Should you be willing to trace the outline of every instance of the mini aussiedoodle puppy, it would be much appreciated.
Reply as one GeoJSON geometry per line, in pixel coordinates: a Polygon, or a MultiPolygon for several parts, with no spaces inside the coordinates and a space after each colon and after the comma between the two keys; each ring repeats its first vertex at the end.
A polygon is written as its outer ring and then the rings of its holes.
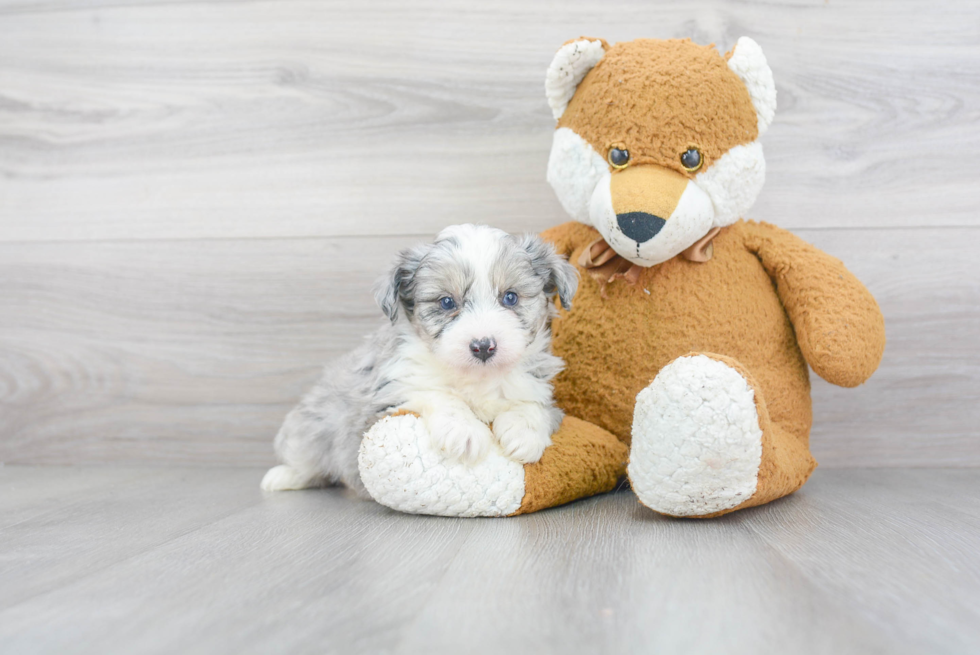
{"type": "Polygon", "coordinates": [[[481,460],[496,440],[506,456],[522,464],[538,461],[564,417],[553,401],[551,379],[563,368],[563,361],[550,353],[550,322],[555,314],[554,295],[567,310],[579,282],[574,268],[536,235],[517,237],[487,226],[462,225],[445,228],[433,243],[401,251],[391,272],[380,283],[375,297],[391,323],[369,336],[362,346],[326,368],[320,380],[287,417],[275,439],[275,450],[282,464],[271,469],[261,483],[265,490],[297,489],[341,483],[365,495],[358,471],[358,452],[363,433],[382,416],[402,409],[420,413],[436,446],[467,463],[481,460]]]}

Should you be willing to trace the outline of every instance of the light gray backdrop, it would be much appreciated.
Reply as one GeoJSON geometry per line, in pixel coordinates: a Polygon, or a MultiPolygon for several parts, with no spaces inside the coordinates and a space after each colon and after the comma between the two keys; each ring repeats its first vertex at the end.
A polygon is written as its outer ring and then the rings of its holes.
{"type": "Polygon", "coordinates": [[[543,74],[555,50],[570,37],[689,37],[727,49],[743,34],[760,42],[776,76],[780,111],[763,141],[769,166],[768,183],[750,217],[780,224],[843,260],[876,294],[888,322],[888,346],[882,367],[869,383],[855,390],[835,389],[814,377],[815,421],[812,450],[824,466],[975,466],[980,464],[980,181],[980,4],[941,1],[651,2],[393,2],[85,0],[0,1],[0,460],[10,463],[125,462],[227,465],[271,463],[270,441],[282,417],[327,359],[352,346],[381,319],[368,291],[396,250],[455,222],[486,222],[513,231],[537,231],[566,220],[544,177],[553,123],[543,95],[543,74]]]}

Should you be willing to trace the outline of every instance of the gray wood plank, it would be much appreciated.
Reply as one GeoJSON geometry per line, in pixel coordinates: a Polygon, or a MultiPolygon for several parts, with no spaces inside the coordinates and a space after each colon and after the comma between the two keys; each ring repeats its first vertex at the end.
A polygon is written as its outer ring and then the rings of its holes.
{"type": "Polygon", "coordinates": [[[641,507],[630,492],[591,500],[570,511],[547,512],[519,522],[494,521],[468,540],[415,622],[407,630],[397,652],[460,653],[479,643],[478,652],[577,653],[870,653],[907,652],[900,643],[841,610],[833,597],[821,593],[775,551],[738,521],[672,521],[641,507]]]}
{"type": "Polygon", "coordinates": [[[843,260],[876,296],[886,320],[887,345],[882,365],[868,383],[854,390],[831,386],[812,373],[815,421],[810,443],[816,459],[826,466],[980,466],[980,336],[980,280],[975,259],[980,237],[976,230],[888,230],[851,231],[798,231],[802,237],[843,260]]]}
{"type": "MultiPolygon", "coordinates": [[[[136,554],[112,569],[88,574],[87,578],[0,611],[0,652],[93,652],[98,650],[134,653],[175,652],[200,653],[245,652],[325,653],[382,652],[396,642],[403,626],[411,620],[476,522],[399,515],[371,502],[348,498],[341,489],[271,494],[259,505],[192,532],[177,533],[151,553],[136,554]]],[[[248,497],[257,496],[261,470],[246,470],[236,481],[227,481],[232,493],[248,497]]],[[[211,472],[187,472],[185,493],[208,497],[211,472]]],[[[130,518],[128,512],[115,513],[115,526],[118,530],[130,518]]],[[[73,524],[60,531],[66,542],[78,528],[73,524]]],[[[181,510],[181,504],[172,502],[162,518],[181,510]]]]}
{"type": "Polygon", "coordinates": [[[728,48],[744,33],[761,42],[776,74],[781,109],[765,141],[771,175],[754,215],[794,228],[816,227],[978,225],[976,176],[980,173],[980,133],[975,128],[980,100],[980,4],[953,0],[850,3],[682,2],[616,1],[599,11],[587,0],[552,5],[509,0],[488,6],[455,1],[339,3],[280,2],[5,2],[0,5],[0,240],[195,238],[426,234],[464,218],[537,231],[562,220],[562,212],[543,180],[552,126],[542,89],[545,69],[559,44],[582,33],[617,41],[641,37],[691,37],[728,48]]]}
{"type": "Polygon", "coordinates": [[[39,473],[35,467],[13,466],[0,466],[0,530],[52,511],[62,506],[67,498],[73,499],[92,492],[105,493],[105,489],[125,484],[140,477],[141,471],[131,467],[119,468],[112,466],[74,468],[67,472],[56,469],[39,473]]]}
{"type": "Polygon", "coordinates": [[[330,357],[350,348],[384,319],[372,300],[371,286],[398,248],[413,240],[391,239],[166,242],[162,243],[54,244],[46,246],[6,245],[0,258],[0,279],[7,281],[0,291],[0,390],[4,411],[0,413],[0,461],[16,461],[32,450],[39,461],[65,463],[133,458],[147,462],[208,462],[215,465],[272,463],[271,438],[283,417],[330,357]],[[98,435],[81,427],[98,423],[114,426],[98,435]]]}
{"type": "MultiPolygon", "coordinates": [[[[271,439],[282,418],[328,359],[352,347],[382,320],[369,288],[397,249],[415,241],[414,237],[379,238],[22,244],[0,245],[0,431],[0,461],[61,464],[114,461],[151,464],[264,465],[272,463],[271,439]]],[[[857,389],[837,389],[814,378],[815,418],[812,449],[823,466],[980,466],[980,348],[980,277],[974,273],[978,229],[953,229],[801,230],[797,233],[845,261],[878,297],[887,321],[889,342],[882,367],[869,383],[857,389]]]]}
{"type": "MultiPolygon", "coordinates": [[[[78,475],[72,468],[31,469],[34,481],[19,475],[18,486],[36,488],[36,496],[52,498],[52,490],[61,487],[56,503],[48,502],[31,513],[21,511],[19,521],[0,523],[1,560],[0,566],[0,608],[9,607],[92,574],[259,502],[262,498],[257,488],[260,472],[240,469],[199,470],[191,473],[177,469],[129,469],[121,472],[99,471],[112,483],[79,489],[67,488],[57,480],[78,475]]],[[[6,479],[9,466],[0,469],[0,480],[6,479]]],[[[93,471],[86,471],[83,478],[91,477],[93,471]]]]}
{"type": "MultiPolygon", "coordinates": [[[[0,609],[0,651],[23,653],[225,653],[492,652],[631,653],[841,653],[970,652],[980,645],[980,588],[976,553],[980,545],[980,470],[870,470],[819,470],[802,492],[776,503],[710,521],[669,520],[644,509],[627,490],[516,519],[444,519],[401,515],[332,489],[274,494],[190,531],[180,523],[190,498],[210,499],[218,481],[213,471],[185,470],[179,498],[153,500],[150,493],[121,506],[108,494],[102,503],[86,502],[61,514],[74,516],[42,541],[50,558],[42,563],[22,549],[9,550],[23,535],[0,530],[0,549],[7,564],[42,574],[46,568],[75,565],[78,575],[0,609]],[[168,538],[98,569],[70,557],[78,540],[102,535],[104,549],[140,536],[129,527],[143,502],[168,538]]],[[[260,470],[225,478],[229,496],[253,497],[260,470]]],[[[159,470],[145,478],[159,495],[169,486],[171,471],[159,470]]],[[[74,475],[76,470],[41,467],[36,478],[74,475]]]]}
{"type": "Polygon", "coordinates": [[[980,649],[980,477],[980,470],[886,470],[873,472],[829,471],[817,477],[790,501],[801,508],[792,521],[787,521],[779,506],[765,507],[750,516],[747,523],[793,564],[805,577],[837,601],[844,610],[864,616],[918,652],[969,653],[980,649]]]}

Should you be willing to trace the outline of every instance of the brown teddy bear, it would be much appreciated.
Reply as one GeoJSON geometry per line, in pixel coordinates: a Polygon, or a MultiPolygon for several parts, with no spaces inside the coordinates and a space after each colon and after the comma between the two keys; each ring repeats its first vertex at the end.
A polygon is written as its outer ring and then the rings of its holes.
{"type": "Polygon", "coordinates": [[[744,36],[726,56],[687,40],[638,40],[609,46],[604,40],[583,37],[566,43],[557,53],[546,78],[546,94],[557,123],[547,177],[573,221],[543,234],[579,268],[582,280],[570,311],[562,311],[553,324],[555,351],[567,365],[556,381],[556,399],[568,417],[540,462],[524,466],[492,460],[485,470],[460,470],[419,446],[421,426],[410,415],[383,419],[365,437],[361,455],[361,476],[378,501],[404,511],[458,515],[504,515],[527,512],[613,488],[628,456],[627,475],[642,504],[671,516],[707,517],[765,503],[800,489],[816,465],[807,444],[812,420],[808,365],[830,383],[850,387],[863,383],[878,367],[885,345],[884,320],[872,295],[840,262],[776,226],[742,220],[764,183],[765,164],[758,138],[773,120],[776,102],[772,74],[758,45],[744,36]]]}

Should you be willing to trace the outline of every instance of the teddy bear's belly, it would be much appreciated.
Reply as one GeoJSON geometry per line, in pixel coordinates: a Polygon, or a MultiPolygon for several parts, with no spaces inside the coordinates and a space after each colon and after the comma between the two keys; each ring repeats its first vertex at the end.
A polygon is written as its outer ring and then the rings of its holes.
{"type": "Polygon", "coordinates": [[[705,263],[694,263],[678,258],[644,271],[636,287],[619,280],[606,286],[604,298],[597,282],[584,270],[580,270],[582,281],[571,312],[563,312],[554,323],[554,352],[566,361],[566,369],[555,380],[556,401],[567,413],[599,425],[629,444],[635,395],[650,383],[662,367],[678,357],[693,352],[709,352],[736,358],[747,368],[762,390],[771,419],[806,439],[811,421],[808,369],[797,344],[794,331],[770,280],[755,256],[731,240],[717,240],[714,259],[705,263]]]}

